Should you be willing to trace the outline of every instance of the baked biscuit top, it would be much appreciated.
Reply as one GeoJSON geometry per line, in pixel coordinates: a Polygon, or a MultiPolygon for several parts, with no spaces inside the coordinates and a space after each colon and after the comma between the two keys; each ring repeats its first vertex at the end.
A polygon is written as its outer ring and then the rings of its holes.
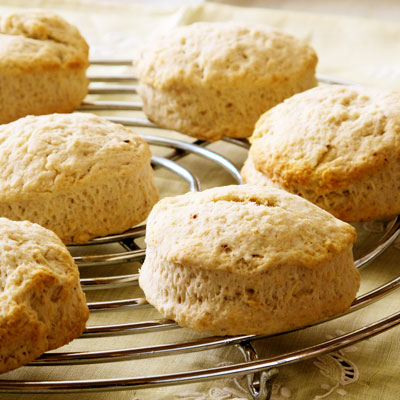
{"type": "Polygon", "coordinates": [[[272,180],[286,186],[298,184],[317,193],[322,194],[346,188],[350,183],[355,183],[398,160],[400,156],[400,92],[352,86],[335,85],[318,87],[296,95],[262,115],[258,121],[253,135],[250,139],[252,143],[250,154],[257,169],[265,174],[272,180]]]}
{"type": "Polygon", "coordinates": [[[230,22],[199,22],[191,25],[179,27],[165,34],[154,37],[139,53],[134,64],[140,80],[159,89],[166,89],[176,86],[185,85],[199,87],[206,85],[217,88],[248,86],[278,85],[283,82],[294,80],[308,70],[314,70],[317,62],[317,56],[311,47],[292,36],[262,25],[248,25],[230,22]]]}
{"type": "Polygon", "coordinates": [[[300,197],[272,187],[266,188],[248,185],[231,185],[164,199],[155,205],[148,219],[146,241],[149,251],[158,253],[161,258],[173,262],[194,267],[218,270],[234,271],[243,274],[251,274],[281,265],[303,266],[309,268],[316,268],[349,248],[356,239],[356,232],[352,226],[337,219],[327,212],[300,197]]]}
{"type": "Polygon", "coordinates": [[[11,71],[52,70],[50,69],[65,68],[71,69],[78,68],[85,68],[89,65],[88,60],[88,45],[76,27],[68,23],[58,15],[46,11],[26,10],[26,11],[0,16],[0,68],[6,68],[11,71]]]}
{"type": "MultiPolygon", "coordinates": [[[[53,274],[55,278],[62,280],[66,279],[79,280],[79,275],[78,270],[68,251],[56,234],[36,224],[26,221],[15,222],[5,218],[0,218],[0,252],[2,260],[2,271],[4,274],[3,278],[0,282],[0,303],[6,302],[3,306],[7,309],[7,302],[11,293],[11,297],[17,298],[18,293],[26,290],[24,280],[30,279],[42,271],[47,274],[53,274]]],[[[31,283],[34,287],[35,282],[31,280],[31,283]]]]}
{"type": "Polygon", "coordinates": [[[54,114],[42,116],[29,116],[5,125],[0,125],[0,199],[9,201],[15,198],[19,199],[24,198],[33,197],[39,193],[44,194],[64,193],[73,190],[73,188],[117,177],[127,176],[136,173],[145,163],[150,161],[151,153],[146,141],[135,134],[129,129],[92,114],[75,113],[73,114],[54,114]]]}

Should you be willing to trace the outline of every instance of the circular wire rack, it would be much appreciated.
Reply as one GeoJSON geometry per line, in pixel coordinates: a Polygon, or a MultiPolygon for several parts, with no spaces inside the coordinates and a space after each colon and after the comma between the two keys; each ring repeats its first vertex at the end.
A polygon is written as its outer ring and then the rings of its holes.
{"type": "MultiPolygon", "coordinates": [[[[44,380],[0,379],[0,393],[68,393],[102,391],[127,390],[184,384],[194,382],[246,375],[249,394],[256,400],[268,399],[271,394],[271,386],[279,367],[305,360],[335,351],[388,330],[400,323],[400,311],[355,330],[301,349],[260,359],[252,344],[268,336],[244,335],[220,337],[199,335],[193,339],[175,341],[141,347],[126,347],[113,350],[49,352],[23,368],[91,364],[140,360],[215,349],[227,346],[238,347],[244,361],[222,366],[215,365],[202,369],[191,369],[186,371],[127,377],[114,376],[102,379],[96,377],[96,370],[92,365],[91,379],[63,380],[44,380]]],[[[70,245],[69,249],[81,271],[81,285],[88,295],[93,291],[117,292],[123,288],[138,286],[138,272],[120,273],[122,266],[134,263],[140,264],[146,258],[144,245],[145,225],[140,225],[122,233],[94,239],[86,245],[70,245]],[[95,272],[104,268],[107,272],[98,277],[95,272]]],[[[188,156],[201,158],[224,171],[234,183],[241,184],[241,178],[237,166],[225,156],[209,149],[210,143],[198,140],[193,143],[161,136],[142,135],[152,147],[163,148],[163,156],[152,156],[152,163],[157,175],[166,171],[187,183],[190,191],[201,191],[201,183],[196,175],[179,162],[188,156]]],[[[144,297],[88,302],[91,315],[126,310],[130,313],[139,312],[145,316],[144,320],[127,323],[108,323],[100,325],[89,325],[79,340],[90,339],[101,341],[110,337],[119,337],[138,334],[149,334],[180,329],[174,321],[162,319],[146,320],[147,310],[151,308],[144,297]]],[[[136,94],[135,77],[124,69],[131,65],[131,60],[96,60],[91,65],[106,70],[106,74],[90,76],[89,98],[98,95],[122,96],[136,94]],[[123,73],[115,73],[114,67],[123,68],[123,73]]],[[[129,116],[106,116],[108,120],[128,126],[156,129],[161,129],[145,118],[131,116],[142,109],[140,102],[112,100],[86,100],[78,110],[101,113],[112,111],[123,112],[129,116]]],[[[396,218],[384,224],[384,232],[377,237],[367,251],[357,254],[355,263],[357,268],[363,268],[388,248],[400,234],[400,219],[396,218]]],[[[357,297],[346,314],[353,313],[393,292],[400,287],[399,276],[357,297]]],[[[242,148],[245,153],[249,146],[246,140],[224,138],[223,145],[242,148]]],[[[346,82],[319,75],[319,81],[328,84],[350,84],[346,82]]],[[[313,325],[318,325],[329,321],[324,320],[313,325]]]]}

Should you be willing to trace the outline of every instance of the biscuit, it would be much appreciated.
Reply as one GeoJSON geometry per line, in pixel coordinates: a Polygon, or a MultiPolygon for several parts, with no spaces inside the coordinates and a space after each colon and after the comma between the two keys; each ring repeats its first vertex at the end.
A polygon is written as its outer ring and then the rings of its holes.
{"type": "Polygon", "coordinates": [[[315,88],[292,97],[263,115],[257,123],[251,142],[249,158],[242,172],[243,181],[254,184],[270,184],[301,196],[307,199],[345,221],[364,221],[389,218],[400,213],[400,188],[398,183],[400,178],[400,92],[353,86],[341,86],[337,85],[315,88]]]}
{"type": "Polygon", "coordinates": [[[88,80],[86,76],[86,70],[89,64],[88,59],[88,45],[76,28],[57,15],[47,11],[39,11],[25,10],[6,15],[0,16],[0,123],[7,123],[27,115],[37,115],[54,113],[71,112],[78,106],[86,95],[88,87],[88,80]]]}
{"type": "Polygon", "coordinates": [[[200,23],[179,27],[165,34],[154,37],[139,53],[134,62],[136,73],[139,79],[138,91],[143,100],[143,107],[145,114],[159,125],[204,140],[217,140],[224,136],[237,137],[247,137],[251,135],[255,123],[260,115],[270,108],[296,93],[306,90],[316,85],[315,72],[317,56],[311,47],[289,35],[262,25],[248,25],[230,22],[200,23]]]}
{"type": "Polygon", "coordinates": [[[64,345],[82,334],[89,314],[85,296],[80,287],[78,269],[71,256],[61,241],[53,232],[27,221],[19,222],[11,221],[5,218],[0,218],[0,256],[2,261],[0,267],[0,373],[14,369],[35,359],[44,352],[64,345]]]}
{"type": "Polygon", "coordinates": [[[350,306],[358,290],[360,278],[353,261],[352,245],[356,238],[356,233],[353,227],[300,197],[272,187],[241,185],[221,187],[161,200],[153,209],[148,219],[146,235],[146,259],[140,271],[139,283],[148,301],[152,304],[167,318],[173,319],[182,326],[218,335],[251,334],[270,334],[294,329],[343,312],[350,306]]]}
{"type": "Polygon", "coordinates": [[[29,220],[52,230],[66,243],[83,243],[96,236],[102,236],[123,231],[143,221],[158,198],[158,194],[150,162],[151,156],[150,150],[145,140],[135,134],[129,129],[91,114],[75,113],[26,117],[0,127],[0,216],[7,217],[13,220],[29,220]]]}

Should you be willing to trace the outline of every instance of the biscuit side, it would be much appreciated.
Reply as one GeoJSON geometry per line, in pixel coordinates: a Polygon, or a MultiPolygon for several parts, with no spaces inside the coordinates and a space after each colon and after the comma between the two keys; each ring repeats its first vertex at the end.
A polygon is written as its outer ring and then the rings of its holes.
{"type": "Polygon", "coordinates": [[[245,183],[256,185],[273,186],[277,188],[285,190],[298,195],[310,201],[340,219],[347,222],[355,222],[370,221],[378,219],[387,219],[395,216],[400,213],[400,207],[397,194],[399,189],[398,184],[400,177],[400,163],[392,163],[383,169],[361,181],[350,184],[344,189],[333,190],[324,194],[319,194],[300,185],[283,185],[278,181],[271,179],[265,174],[257,170],[253,162],[250,154],[241,171],[242,178],[245,183]]]}
{"type": "Polygon", "coordinates": [[[33,198],[22,199],[11,201],[0,201],[0,215],[17,221],[28,220],[39,224],[56,233],[64,243],[85,243],[89,240],[94,238],[122,232],[145,220],[151,209],[158,199],[158,190],[154,182],[154,173],[149,161],[131,176],[120,177],[113,179],[102,179],[82,187],[72,188],[67,192],[58,194],[39,193],[33,198]]]}
{"type": "Polygon", "coordinates": [[[139,82],[138,90],[143,102],[143,109],[147,117],[162,127],[175,130],[199,139],[213,141],[218,140],[225,136],[241,138],[251,136],[255,125],[260,115],[285,99],[295,94],[314,87],[316,83],[314,71],[310,70],[303,75],[300,80],[283,82],[278,86],[250,87],[231,87],[220,89],[212,87],[201,88],[186,86],[181,82],[166,90],[156,88],[143,82],[139,82]]]}
{"type": "Polygon", "coordinates": [[[171,261],[156,248],[148,249],[145,262],[141,268],[139,282],[146,295],[146,299],[160,311],[164,317],[175,320],[179,325],[199,331],[217,335],[256,334],[270,334],[299,328],[344,312],[351,304],[359,288],[360,276],[354,265],[351,245],[333,259],[320,265],[316,268],[309,268],[299,265],[289,265],[277,262],[275,267],[267,270],[260,270],[253,274],[245,275],[236,270],[233,264],[231,270],[221,269],[212,269],[191,264],[171,261]]]}

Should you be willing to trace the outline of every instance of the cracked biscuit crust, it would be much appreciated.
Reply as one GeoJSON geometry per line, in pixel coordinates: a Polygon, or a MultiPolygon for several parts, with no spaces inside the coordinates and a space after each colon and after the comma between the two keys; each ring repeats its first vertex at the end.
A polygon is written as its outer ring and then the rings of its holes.
{"type": "Polygon", "coordinates": [[[317,56],[311,47],[292,36],[262,25],[248,25],[230,22],[218,22],[210,23],[202,22],[176,28],[164,35],[159,35],[151,40],[136,58],[134,64],[139,80],[138,90],[143,100],[143,109],[147,116],[161,126],[204,140],[219,140],[222,136],[239,137],[247,137],[251,135],[256,121],[262,113],[294,94],[316,86],[315,72],[317,56]]]}
{"type": "Polygon", "coordinates": [[[58,112],[71,112],[78,106],[87,93],[88,81],[86,77],[86,70],[89,65],[88,58],[88,45],[77,29],[57,15],[46,11],[25,10],[21,12],[0,16],[0,87],[2,88],[0,98],[0,123],[6,123],[29,114],[37,115],[58,112]]]}
{"type": "Polygon", "coordinates": [[[335,218],[308,201],[279,189],[259,187],[250,185],[216,187],[194,194],[190,193],[162,200],[157,204],[149,217],[147,225],[149,232],[146,242],[150,248],[155,248],[171,261],[209,269],[236,270],[249,275],[257,271],[266,271],[278,261],[285,264],[297,264],[311,268],[316,267],[340,253],[355,241],[356,235],[353,227],[335,218]],[[168,230],[168,238],[161,233],[168,230]]]}
{"type": "Polygon", "coordinates": [[[11,221],[5,218],[0,218],[0,256],[2,261],[0,267],[0,373],[14,369],[35,359],[44,352],[64,345],[82,334],[89,314],[85,296],[80,286],[78,269],[67,249],[53,232],[27,221],[19,222],[11,221]]]}
{"type": "Polygon", "coordinates": [[[400,213],[399,198],[400,190],[398,183],[400,175],[400,93],[361,87],[339,86],[318,87],[292,97],[263,115],[257,123],[252,137],[249,160],[242,174],[247,182],[257,184],[257,172],[265,175],[265,180],[292,193],[299,194],[345,220],[354,221],[388,217],[400,213]]]}
{"type": "Polygon", "coordinates": [[[147,248],[146,259],[140,271],[139,283],[149,301],[167,318],[172,318],[183,326],[215,334],[266,334],[293,329],[346,310],[352,302],[359,287],[359,274],[353,263],[352,245],[356,238],[355,229],[307,201],[299,197],[278,189],[247,185],[214,188],[198,193],[192,193],[162,200],[155,206],[148,219],[146,238],[147,248]]]}
{"type": "Polygon", "coordinates": [[[124,231],[145,219],[151,208],[158,199],[158,192],[154,182],[153,171],[150,163],[151,155],[148,143],[129,129],[92,114],[75,113],[71,114],[55,114],[35,117],[29,116],[0,127],[0,215],[15,220],[30,220],[56,232],[64,242],[85,242],[91,238],[124,231]]]}

